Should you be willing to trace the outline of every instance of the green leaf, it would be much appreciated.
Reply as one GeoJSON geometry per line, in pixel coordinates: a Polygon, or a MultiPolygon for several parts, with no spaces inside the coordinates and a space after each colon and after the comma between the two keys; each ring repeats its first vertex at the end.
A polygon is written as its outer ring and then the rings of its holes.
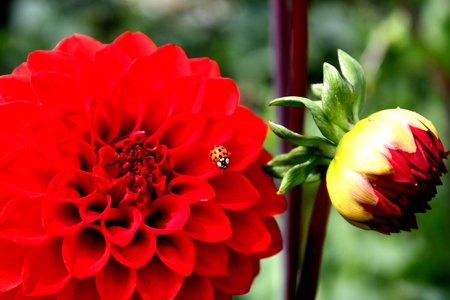
{"type": "Polygon", "coordinates": [[[349,131],[354,123],[353,120],[353,98],[351,85],[345,80],[341,76],[338,70],[330,64],[325,63],[323,67],[324,79],[323,93],[322,95],[323,109],[324,113],[332,123],[336,124],[345,131],[349,131]]]}
{"type": "Polygon", "coordinates": [[[275,157],[269,162],[263,166],[264,171],[274,177],[279,178],[283,178],[288,171],[293,167],[299,164],[303,163],[307,161],[316,155],[314,150],[307,147],[300,146],[295,148],[288,153],[279,155],[275,157]]]}
{"type": "Polygon", "coordinates": [[[301,135],[292,131],[281,125],[269,121],[269,126],[274,133],[281,138],[286,141],[298,146],[310,147],[320,153],[330,158],[333,158],[335,154],[335,150],[336,146],[331,142],[325,138],[314,136],[307,136],[301,135]]]}
{"type": "Polygon", "coordinates": [[[366,82],[364,72],[360,64],[353,58],[345,52],[339,49],[338,52],[338,58],[342,73],[345,79],[351,84],[354,97],[353,114],[356,121],[359,119],[359,115],[364,105],[364,99],[366,82]]]}
{"type": "Polygon", "coordinates": [[[323,84],[322,83],[318,83],[316,84],[312,84],[311,87],[311,91],[312,93],[317,99],[322,100],[323,86],[323,84]]]}
{"type": "Polygon", "coordinates": [[[277,194],[283,194],[288,191],[294,187],[303,183],[304,183],[308,176],[310,172],[309,171],[314,161],[314,159],[308,161],[301,164],[299,164],[295,166],[288,171],[283,178],[278,191],[277,194]]]}

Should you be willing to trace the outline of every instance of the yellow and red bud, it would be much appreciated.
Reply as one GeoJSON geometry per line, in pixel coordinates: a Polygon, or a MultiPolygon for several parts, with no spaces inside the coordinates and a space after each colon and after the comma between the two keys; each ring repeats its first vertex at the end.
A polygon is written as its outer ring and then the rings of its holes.
{"type": "Polygon", "coordinates": [[[443,162],[449,152],[445,150],[432,123],[419,114],[404,109],[391,109],[378,112],[356,123],[353,129],[344,135],[337,147],[335,156],[329,166],[327,173],[327,186],[332,203],[339,213],[352,224],[365,229],[371,229],[387,234],[401,230],[408,231],[412,228],[417,228],[415,213],[424,212],[430,208],[428,202],[436,193],[436,185],[442,184],[440,176],[448,171],[443,162]]]}

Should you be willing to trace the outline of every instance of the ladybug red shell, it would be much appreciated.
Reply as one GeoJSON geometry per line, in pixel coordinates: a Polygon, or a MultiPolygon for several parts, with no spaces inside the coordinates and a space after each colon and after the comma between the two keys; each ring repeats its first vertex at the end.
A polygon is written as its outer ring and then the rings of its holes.
{"type": "Polygon", "coordinates": [[[220,145],[218,146],[216,145],[211,149],[210,154],[210,160],[213,164],[214,162],[218,168],[222,169],[222,171],[226,170],[228,166],[229,162],[229,158],[231,154],[226,148],[220,145]]]}

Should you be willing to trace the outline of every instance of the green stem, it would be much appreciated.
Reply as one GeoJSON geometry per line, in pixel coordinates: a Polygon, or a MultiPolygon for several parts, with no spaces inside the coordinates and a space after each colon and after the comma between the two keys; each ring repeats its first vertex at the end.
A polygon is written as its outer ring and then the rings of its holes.
{"type": "Polygon", "coordinates": [[[306,247],[301,273],[300,281],[295,300],[314,300],[316,295],[319,277],[321,261],[329,213],[330,211],[330,201],[326,185],[326,181],[324,178],[319,187],[310,221],[306,247]]]}

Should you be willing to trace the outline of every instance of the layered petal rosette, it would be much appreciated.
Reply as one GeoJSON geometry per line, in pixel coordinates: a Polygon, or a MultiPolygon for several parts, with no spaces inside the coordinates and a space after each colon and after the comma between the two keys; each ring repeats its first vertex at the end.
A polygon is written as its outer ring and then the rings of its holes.
{"type": "Polygon", "coordinates": [[[336,155],[331,162],[327,172],[327,186],[332,203],[341,215],[351,223],[362,228],[375,230],[387,234],[402,231],[408,231],[412,228],[417,229],[415,213],[424,212],[431,207],[427,203],[436,195],[436,186],[441,184],[440,176],[448,171],[442,161],[448,154],[438,137],[438,133],[432,123],[417,113],[401,109],[391,109],[378,112],[356,123],[355,127],[343,136],[336,149],[336,155]]]}
{"type": "Polygon", "coordinates": [[[270,160],[270,155],[261,147],[267,131],[265,123],[248,109],[239,104],[239,91],[231,79],[221,77],[216,63],[208,58],[189,59],[180,47],[172,45],[158,47],[144,34],[127,32],[110,44],[103,44],[88,36],[75,35],[63,40],[52,51],[35,51],[12,74],[0,77],[0,239],[2,254],[0,262],[0,299],[123,299],[230,299],[231,295],[246,293],[259,270],[259,260],[281,251],[281,235],[273,216],[285,211],[286,204],[283,197],[276,195],[276,189],[270,176],[263,173],[260,166],[270,160]],[[209,160],[209,151],[216,145],[223,145],[231,154],[227,171],[223,171],[209,160]]]}

